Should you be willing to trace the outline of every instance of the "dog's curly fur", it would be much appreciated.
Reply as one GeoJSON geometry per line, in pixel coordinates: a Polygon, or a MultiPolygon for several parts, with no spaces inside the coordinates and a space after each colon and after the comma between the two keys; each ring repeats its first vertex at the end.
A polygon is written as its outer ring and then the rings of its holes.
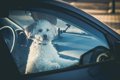
{"type": "Polygon", "coordinates": [[[30,51],[28,57],[26,68],[25,74],[32,73],[46,71],[51,70],[63,68],[70,66],[78,62],[77,60],[72,60],[74,61],[66,59],[60,57],[57,51],[54,46],[53,47],[52,41],[57,33],[56,31],[56,27],[49,22],[50,21],[44,20],[40,20],[36,22],[30,26],[28,26],[28,28],[26,30],[29,37],[32,36],[33,36],[33,41],[30,47],[30,51]]]}

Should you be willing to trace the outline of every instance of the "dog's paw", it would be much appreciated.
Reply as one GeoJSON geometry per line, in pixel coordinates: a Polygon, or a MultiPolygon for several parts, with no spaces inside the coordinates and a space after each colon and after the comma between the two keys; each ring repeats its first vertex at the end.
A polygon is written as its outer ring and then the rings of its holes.
{"type": "Polygon", "coordinates": [[[57,69],[61,68],[59,67],[61,66],[57,63],[52,63],[52,68],[57,69]]]}

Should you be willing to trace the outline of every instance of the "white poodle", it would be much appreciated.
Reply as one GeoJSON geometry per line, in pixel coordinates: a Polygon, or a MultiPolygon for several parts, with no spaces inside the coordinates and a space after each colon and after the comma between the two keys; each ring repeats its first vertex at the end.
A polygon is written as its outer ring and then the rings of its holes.
{"type": "Polygon", "coordinates": [[[52,41],[56,35],[57,33],[56,27],[49,22],[50,21],[44,20],[40,20],[31,25],[27,27],[26,32],[29,38],[32,36],[32,39],[33,41],[30,47],[30,51],[28,57],[26,68],[25,74],[32,73],[46,71],[51,70],[63,68],[68,67],[72,65],[73,65],[79,61],[75,60],[72,60],[74,61],[66,59],[60,57],[57,51],[54,46],[53,47],[52,41]]]}

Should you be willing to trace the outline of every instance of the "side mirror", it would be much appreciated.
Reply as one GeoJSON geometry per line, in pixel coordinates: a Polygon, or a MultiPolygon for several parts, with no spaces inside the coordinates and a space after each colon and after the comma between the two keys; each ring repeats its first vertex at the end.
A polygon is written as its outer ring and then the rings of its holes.
{"type": "Polygon", "coordinates": [[[106,48],[102,46],[98,46],[96,47],[91,50],[90,50],[81,56],[80,60],[80,64],[84,65],[88,64],[97,63],[95,62],[99,63],[97,62],[103,62],[111,59],[111,58],[110,54],[109,49],[106,48]]]}

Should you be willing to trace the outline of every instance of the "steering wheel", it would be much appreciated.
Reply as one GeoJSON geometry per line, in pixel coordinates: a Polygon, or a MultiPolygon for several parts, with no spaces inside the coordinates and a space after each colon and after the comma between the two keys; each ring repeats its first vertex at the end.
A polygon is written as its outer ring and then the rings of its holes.
{"type": "Polygon", "coordinates": [[[12,53],[15,46],[16,40],[16,36],[17,36],[15,31],[12,27],[8,26],[4,26],[0,28],[0,32],[1,32],[6,43],[10,51],[10,53],[12,53]]]}

